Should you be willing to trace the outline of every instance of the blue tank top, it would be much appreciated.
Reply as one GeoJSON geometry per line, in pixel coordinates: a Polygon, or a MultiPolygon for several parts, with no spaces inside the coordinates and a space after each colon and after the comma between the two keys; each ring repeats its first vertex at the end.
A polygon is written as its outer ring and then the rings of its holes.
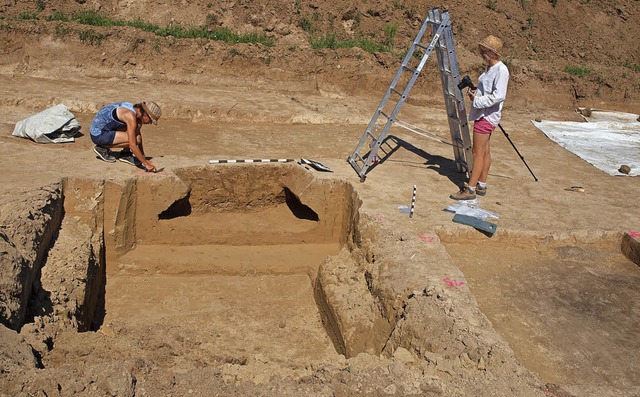
{"type": "Polygon", "coordinates": [[[127,102],[119,102],[117,103],[109,104],[102,108],[96,115],[90,127],[90,134],[94,136],[98,136],[107,131],[112,131],[120,129],[127,124],[117,119],[115,114],[115,110],[121,107],[133,111],[135,114],[134,104],[127,102]]]}

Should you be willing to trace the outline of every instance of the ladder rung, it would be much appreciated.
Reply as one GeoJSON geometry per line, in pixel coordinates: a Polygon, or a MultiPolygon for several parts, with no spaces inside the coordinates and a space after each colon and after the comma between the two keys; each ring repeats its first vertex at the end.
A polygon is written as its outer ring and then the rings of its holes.
{"type": "Polygon", "coordinates": [[[409,71],[413,73],[417,73],[416,69],[408,67],[408,66],[403,65],[403,67],[404,69],[409,71]]]}
{"type": "Polygon", "coordinates": [[[397,95],[402,96],[404,95],[399,91],[394,88],[391,88],[391,91],[396,93],[397,95]]]}
{"type": "Polygon", "coordinates": [[[388,119],[390,118],[387,114],[382,111],[380,111],[380,115],[381,114],[388,119]]]}
{"type": "Polygon", "coordinates": [[[421,49],[427,50],[428,48],[429,47],[419,43],[415,43],[415,46],[418,47],[423,48],[421,49]]]}

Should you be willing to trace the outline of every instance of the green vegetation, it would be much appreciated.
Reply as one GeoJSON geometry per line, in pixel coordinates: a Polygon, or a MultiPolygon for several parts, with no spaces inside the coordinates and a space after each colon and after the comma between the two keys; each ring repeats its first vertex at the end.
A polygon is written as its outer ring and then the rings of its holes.
{"type": "Polygon", "coordinates": [[[313,31],[312,23],[310,21],[305,18],[304,17],[301,21],[301,26],[300,26],[305,32],[309,33],[313,31]]]}
{"type": "Polygon", "coordinates": [[[552,5],[555,8],[557,5],[558,0],[549,0],[549,1],[552,5]]]}
{"type": "Polygon", "coordinates": [[[254,33],[242,35],[238,35],[232,32],[227,28],[208,29],[204,27],[198,27],[184,28],[178,25],[163,28],[151,23],[138,19],[131,21],[125,21],[108,18],[91,11],[81,11],[68,16],[62,14],[57,12],[46,18],[51,21],[62,21],[66,22],[73,21],[81,24],[93,26],[126,26],[131,27],[152,33],[158,36],[165,37],[171,36],[175,38],[203,38],[211,40],[225,41],[231,43],[258,43],[269,47],[275,44],[273,39],[267,38],[264,34],[254,33]]]}
{"type": "Polygon", "coordinates": [[[60,38],[69,35],[72,31],[72,29],[62,24],[58,24],[55,28],[54,32],[54,36],[58,38],[60,38]]]}
{"type": "Polygon", "coordinates": [[[45,8],[46,5],[44,0],[36,0],[36,7],[39,12],[42,12],[45,8]]]}
{"type": "Polygon", "coordinates": [[[47,17],[46,16],[46,20],[51,21],[70,22],[70,18],[61,13],[57,11],[51,15],[47,17]]]}
{"type": "Polygon", "coordinates": [[[34,13],[24,12],[20,14],[19,13],[18,19],[23,20],[36,20],[37,18],[37,14],[34,13]]]}
{"type": "Polygon", "coordinates": [[[588,68],[585,67],[567,66],[564,69],[565,72],[577,77],[581,78],[592,73],[592,70],[588,68]]]}
{"type": "Polygon", "coordinates": [[[394,40],[396,34],[399,26],[393,23],[389,23],[384,26],[385,44],[387,46],[391,48],[393,48],[394,40]]]}
{"type": "Polygon", "coordinates": [[[92,45],[99,45],[106,36],[102,34],[98,33],[91,29],[87,29],[79,32],[79,38],[83,43],[88,42],[92,45]]]}
{"type": "Polygon", "coordinates": [[[527,24],[528,28],[535,28],[536,24],[535,18],[531,15],[530,14],[527,20],[527,24]]]}
{"type": "Polygon", "coordinates": [[[495,0],[488,0],[487,3],[487,8],[488,8],[493,11],[497,11],[497,1],[495,0]]]}
{"type": "Polygon", "coordinates": [[[632,70],[635,72],[640,72],[640,64],[637,64],[633,65],[629,60],[625,60],[625,61],[623,64],[623,66],[632,70]]]}

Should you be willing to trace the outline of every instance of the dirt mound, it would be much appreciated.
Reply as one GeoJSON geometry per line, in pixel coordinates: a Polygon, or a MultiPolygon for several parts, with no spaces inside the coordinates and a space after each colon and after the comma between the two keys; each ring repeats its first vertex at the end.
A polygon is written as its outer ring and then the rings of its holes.
{"type": "MultiPolygon", "coordinates": [[[[233,77],[259,85],[272,84],[283,92],[323,90],[353,95],[370,95],[384,91],[392,74],[425,17],[430,5],[419,1],[372,1],[361,4],[340,1],[248,2],[153,2],[144,0],[125,5],[115,1],[77,1],[5,2],[1,9],[3,35],[1,69],[6,73],[66,79],[122,79],[168,82],[182,84],[217,85],[223,77],[233,77]],[[262,37],[256,44],[200,39],[178,38],[170,34],[176,30],[196,29],[262,37]],[[135,26],[96,26],[104,23],[85,25],[72,18],[78,11],[135,26]],[[152,25],[165,30],[163,34],[155,34],[139,28],[152,25]],[[337,45],[349,41],[372,50],[337,45]],[[313,43],[323,43],[331,48],[314,48],[313,43]]],[[[475,3],[457,1],[449,4],[462,74],[478,75],[483,63],[476,50],[477,42],[488,34],[498,35],[505,40],[504,59],[512,74],[512,90],[535,91],[532,100],[552,101],[555,96],[570,96],[575,102],[596,101],[623,102],[640,100],[640,53],[638,48],[640,16],[633,0],[611,2],[599,1],[560,2],[538,1],[499,2],[491,1],[475,3]]],[[[437,73],[424,73],[415,92],[422,93],[427,86],[440,83],[437,73]]],[[[426,67],[435,70],[435,63],[428,63],[426,67]]]]}

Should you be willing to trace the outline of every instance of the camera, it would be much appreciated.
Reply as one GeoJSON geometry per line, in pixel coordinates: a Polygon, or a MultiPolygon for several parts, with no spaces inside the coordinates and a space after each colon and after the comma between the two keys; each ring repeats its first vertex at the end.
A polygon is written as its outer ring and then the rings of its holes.
{"type": "Polygon", "coordinates": [[[468,75],[465,75],[457,86],[458,86],[459,90],[463,91],[466,87],[470,87],[472,90],[476,90],[476,88],[473,83],[471,79],[468,75]]]}

